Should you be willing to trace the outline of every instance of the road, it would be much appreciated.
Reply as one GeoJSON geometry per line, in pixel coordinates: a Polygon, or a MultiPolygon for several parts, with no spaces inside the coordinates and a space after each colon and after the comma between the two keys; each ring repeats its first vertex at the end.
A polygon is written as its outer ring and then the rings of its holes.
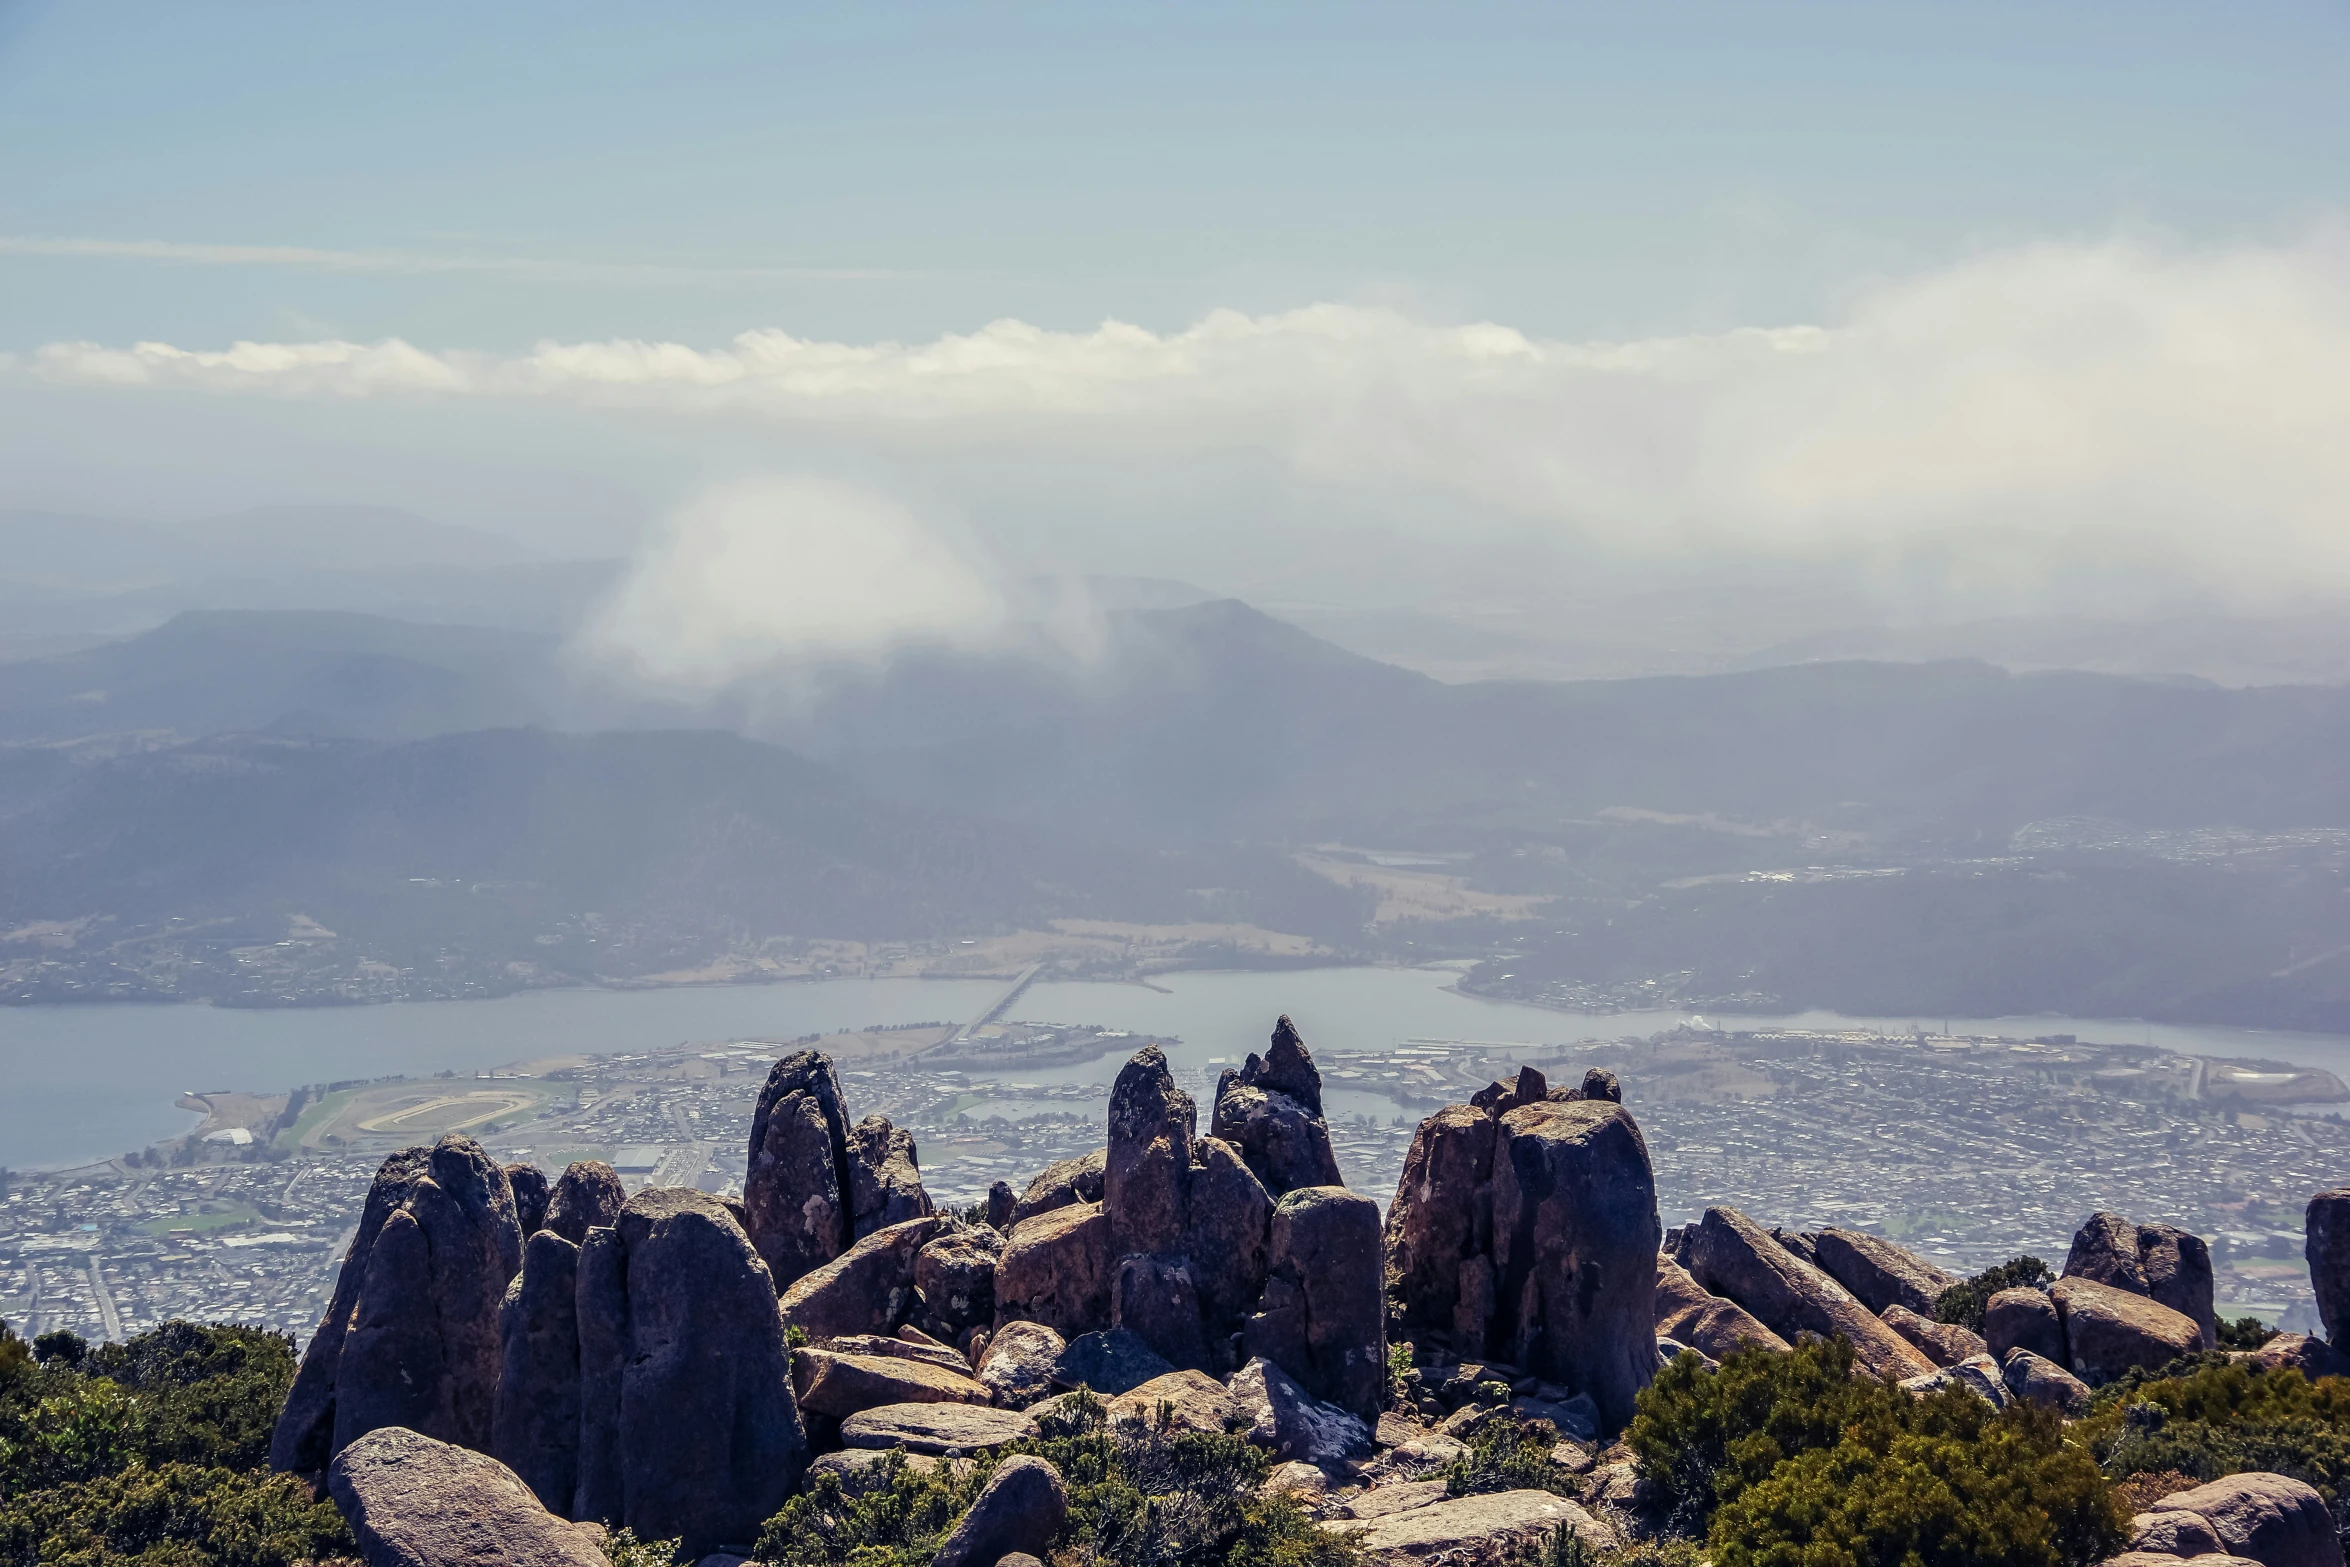
{"type": "Polygon", "coordinates": [[[959,1027],[932,1050],[943,1052],[950,1046],[965,1040],[979,1029],[997,1021],[1034,981],[1043,966],[1041,962],[1029,966],[1018,975],[1009,987],[985,1010],[959,1027]]]}

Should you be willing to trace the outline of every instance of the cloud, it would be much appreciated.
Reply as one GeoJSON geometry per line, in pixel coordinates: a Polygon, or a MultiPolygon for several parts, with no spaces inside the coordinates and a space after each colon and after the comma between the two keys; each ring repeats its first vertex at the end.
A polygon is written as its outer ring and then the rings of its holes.
{"type": "Polygon", "coordinates": [[[866,657],[917,641],[960,642],[984,634],[1004,620],[1004,603],[988,567],[948,529],[869,489],[815,477],[768,477],[712,486],[670,513],[617,589],[580,635],[579,651],[665,685],[714,686],[787,660],[802,663],[866,657]]]}
{"type": "Polygon", "coordinates": [[[1256,317],[1221,309],[1165,334],[1118,322],[1069,333],[1009,320],[924,343],[814,341],[760,329],[717,348],[628,340],[543,344],[521,356],[428,351],[403,343],[238,344],[220,352],[53,343],[15,364],[16,373],[65,382],[323,397],[482,398],[727,415],[814,428],[849,426],[948,448],[1006,442],[1072,454],[1270,452],[1315,483],[1374,490],[1404,486],[1451,490],[1527,528],[1568,530],[1633,552],[1750,551],[1846,561],[1927,558],[1993,577],[2154,568],[2245,592],[2350,591],[2350,375],[2350,244],[2331,232],[2297,245],[2183,252],[2133,242],[2019,247],[1860,292],[1840,321],[1615,342],[1549,341],[1500,324],[1441,325],[1392,310],[1325,304],[1256,317]]]}

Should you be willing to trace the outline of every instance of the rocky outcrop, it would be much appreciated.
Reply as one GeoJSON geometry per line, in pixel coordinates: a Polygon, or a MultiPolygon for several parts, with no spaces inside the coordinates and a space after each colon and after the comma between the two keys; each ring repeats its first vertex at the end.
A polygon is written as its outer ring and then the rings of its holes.
{"type": "Polygon", "coordinates": [[[328,1489],[357,1540],[367,1567],[607,1567],[593,1534],[549,1513],[515,1473],[491,1457],[399,1427],[380,1427],[357,1438],[338,1455],[329,1470],[328,1489]]]}
{"type": "Polygon", "coordinates": [[[1082,1203],[1098,1204],[1102,1201],[1107,1162],[1106,1147],[1076,1159],[1055,1161],[1031,1181],[1011,1211],[1010,1222],[1013,1227],[1036,1214],[1082,1203]]]}
{"type": "Polygon", "coordinates": [[[776,1061],[762,1090],[754,1113],[743,1199],[746,1227],[780,1288],[786,1288],[877,1230],[930,1215],[933,1206],[921,1186],[913,1138],[878,1116],[851,1125],[833,1062],[820,1052],[801,1050],[776,1061]]]}
{"type": "Polygon", "coordinates": [[[845,1253],[805,1274],[785,1289],[779,1306],[784,1322],[817,1341],[852,1334],[889,1334],[915,1310],[916,1269],[922,1250],[941,1234],[955,1230],[958,1222],[946,1215],[930,1215],[879,1230],[854,1243],[845,1253]]]}
{"type": "Polygon", "coordinates": [[[400,1204],[387,1214],[370,1247],[338,1359],[332,1446],[337,1452],[368,1430],[394,1425],[483,1452],[489,1450],[501,1356],[498,1308],[520,1264],[522,1238],[506,1173],[472,1139],[450,1135],[434,1146],[400,1204]]]}
{"type": "Polygon", "coordinates": [[[2269,1369],[2291,1368],[2299,1371],[2312,1382],[2323,1376],[2350,1376],[2350,1356],[2334,1348],[2322,1339],[2298,1334],[2278,1334],[2252,1354],[2250,1364],[2269,1369]]]}
{"type": "Polygon", "coordinates": [[[584,1244],[588,1229],[613,1225],[627,1197],[617,1173],[603,1161],[577,1161],[568,1166],[555,1185],[547,1203],[544,1226],[576,1245],[584,1244]]]}
{"type": "Polygon", "coordinates": [[[1197,1132],[1194,1102],[1177,1087],[1162,1052],[1152,1045],[1135,1055],[1120,1072],[1109,1099],[1107,1160],[1104,1181],[1104,1210],[1110,1218],[1112,1259],[1140,1254],[1178,1255],[1183,1252],[1188,1224],[1191,1148],[1197,1132]]]}
{"type": "Polygon", "coordinates": [[[1756,1347],[1785,1353],[1790,1347],[1785,1340],[1735,1303],[1707,1292],[1670,1256],[1659,1255],[1655,1298],[1656,1332],[1716,1362],[1743,1348],[1756,1347]]]}
{"type": "Polygon", "coordinates": [[[1386,1367],[1381,1215],[1377,1203],[1337,1186],[1309,1186],[1288,1191],[1276,1204],[1271,1219],[1268,1273],[1259,1310],[1248,1319],[1245,1334],[1247,1353],[1279,1365],[1312,1395],[1375,1424],[1384,1402],[1386,1367]]]}
{"type": "Polygon", "coordinates": [[[1222,1073],[1214,1101],[1211,1134],[1233,1146],[1272,1198],[1306,1186],[1339,1186],[1342,1182],[1323,1113],[1320,1077],[1309,1052],[1286,1014],[1278,1020],[1264,1058],[1250,1053],[1241,1068],[1222,1073]]]}
{"type": "Polygon", "coordinates": [[[1934,1363],[1877,1318],[1826,1273],[1786,1250],[1750,1219],[1733,1209],[1715,1206],[1684,1238],[1683,1264],[1702,1287],[1737,1302],[1787,1340],[1804,1331],[1824,1336],[1842,1334],[1853,1343],[1856,1365],[1869,1375],[1897,1380],[1934,1371],[1934,1363]]]}
{"type": "Polygon", "coordinates": [[[1098,1329],[1108,1323],[1111,1256],[1110,1221],[1100,1204],[1083,1203],[1046,1210],[1017,1223],[997,1264],[994,1283],[998,1327],[1018,1319],[1041,1323],[1068,1338],[1098,1329]]]}
{"type": "Polygon", "coordinates": [[[999,1463],[976,1499],[933,1558],[933,1567],[996,1567],[1005,1557],[1022,1553],[1041,1558],[1067,1518],[1068,1504],[1063,1478],[1050,1462],[1032,1456],[1016,1455],[999,1463]]]}
{"type": "Polygon", "coordinates": [[[359,1224],[343,1261],[330,1302],[307,1347],[271,1438],[270,1464],[279,1471],[323,1473],[334,1452],[335,1397],[341,1351],[375,1242],[389,1214],[401,1207],[429,1165],[429,1149],[414,1147],[389,1155],[379,1167],[362,1208],[359,1224]]]}
{"type": "Polygon", "coordinates": [[[999,1179],[991,1183],[985,1199],[985,1222],[1000,1233],[1008,1230],[1012,1222],[1018,1199],[1008,1182],[999,1179]]]}
{"type": "Polygon", "coordinates": [[[1941,1294],[1964,1280],[1882,1237],[1830,1227],[1813,1236],[1813,1260],[1866,1307],[1880,1316],[1896,1304],[1929,1319],[1941,1294]]]}
{"type": "Polygon", "coordinates": [[[944,1339],[954,1339],[970,1327],[992,1323],[994,1316],[994,1274],[1006,1242],[992,1226],[957,1224],[923,1244],[914,1261],[913,1284],[922,1301],[923,1317],[931,1332],[944,1339]]]}
{"type": "Polygon", "coordinates": [[[699,1556],[726,1547],[745,1550],[796,1485],[808,1458],[772,1276],[726,1204],[691,1189],[647,1189],[628,1201],[612,1230],[594,1232],[581,1260],[579,1314],[583,1364],[581,1454],[583,1515],[626,1526],[643,1539],[683,1538],[688,1555],[699,1556]],[[588,1376],[590,1352],[616,1356],[588,1376]]]}
{"type": "Polygon", "coordinates": [[[2059,1364],[2028,1349],[2016,1348],[2008,1351],[2001,1368],[2002,1377],[2010,1391],[2018,1398],[2056,1409],[2070,1417],[2087,1412],[2091,1396],[2090,1388],[2059,1364]]]}
{"type": "Polygon", "coordinates": [[[1243,1424],[1245,1436],[1281,1459],[1330,1466],[1371,1453],[1373,1426],[1333,1404],[1313,1398],[1278,1366],[1262,1358],[1251,1359],[1226,1385],[1235,1419],[1243,1424]]]}
{"type": "Polygon", "coordinates": [[[1961,1388],[1982,1399],[1996,1409],[2005,1409],[2017,1396],[2006,1382],[2002,1368],[1985,1352],[1961,1360],[1934,1373],[1903,1379],[1900,1386],[1914,1394],[1929,1394],[1947,1387],[1961,1388]]]}
{"type": "Polygon", "coordinates": [[[2319,1314],[2327,1339],[2338,1348],[2350,1348],[2342,1342],[2350,1329],[2350,1187],[2319,1192],[2309,1200],[2305,1215],[2305,1253],[2319,1314]]]}
{"type": "Polygon", "coordinates": [[[503,1167],[514,1198],[518,1224],[525,1241],[543,1226],[550,1198],[550,1187],[544,1172],[526,1163],[509,1163],[503,1167]]]}
{"type": "Polygon", "coordinates": [[[1168,1363],[1179,1368],[1200,1369],[1210,1364],[1209,1345],[1203,1324],[1201,1300],[1187,1257],[1137,1253],[1120,1259],[1113,1270],[1111,1290],[1111,1325],[1136,1336],[1168,1363]]]}
{"type": "Polygon", "coordinates": [[[2132,1521],[2132,1549],[2147,1549],[2140,1541],[2161,1532],[2163,1537],[2180,1538],[2179,1526],[2188,1518],[2199,1520],[2222,1550],[2274,1567],[2342,1567],[2344,1556],[2331,1514],[2319,1492],[2304,1482],[2273,1473],[2241,1473],[2163,1497],[2132,1521]]]}
{"type": "Polygon", "coordinates": [[[2094,1386],[2118,1377],[2135,1367],[2155,1368],[2201,1347],[2200,1330],[2192,1319],[2144,1296],[2079,1277],[2060,1278],[2049,1292],[2064,1322],[2067,1368],[2094,1386]]]}
{"type": "Polygon", "coordinates": [[[492,1433],[492,1454],[512,1469],[551,1512],[569,1514],[577,1489],[580,1410],[579,1346],[576,1310],[579,1248],[550,1229],[540,1229],[525,1245],[523,1267],[509,1286],[500,1308],[501,1362],[492,1433]]]}
{"type": "Polygon", "coordinates": [[[1590,1394],[1610,1430],[1629,1419],[1632,1396],[1655,1372],[1655,1258],[1661,1238],[1651,1161],[1635,1120],[1615,1102],[1604,1098],[1554,1099],[1532,1067],[1491,1086],[1472,1105],[1450,1107],[1423,1121],[1409,1151],[1384,1235],[1388,1275],[1405,1334],[1446,1340],[1463,1359],[1491,1356],[1519,1365],[1527,1374],[1590,1394]]]}
{"type": "Polygon", "coordinates": [[[1119,1395],[1177,1369],[1139,1336],[1123,1327],[1082,1335],[1070,1342],[1057,1360],[1052,1374],[1057,1385],[1066,1388],[1085,1387],[1099,1394],[1119,1395]]]}
{"type": "Polygon", "coordinates": [[[2199,1237],[2175,1227],[2138,1225],[2115,1213],[2097,1212],[2076,1232],[2063,1270],[2066,1277],[2078,1277],[2152,1299],[2197,1323],[2202,1349],[2217,1346],[2213,1270],[2208,1248],[2199,1237]]]}
{"type": "Polygon", "coordinates": [[[1898,1304],[1884,1309],[1879,1315],[1886,1325],[1939,1366],[1947,1368],[1989,1351],[1985,1338],[1960,1324],[1938,1322],[1898,1304]]]}
{"type": "Polygon", "coordinates": [[[993,1396],[987,1387],[967,1374],[910,1358],[837,1352],[830,1349],[801,1348],[792,1352],[793,1385],[798,1405],[805,1413],[840,1418],[878,1407],[916,1403],[988,1404],[993,1396]]]}
{"type": "Polygon", "coordinates": [[[1024,1408],[1050,1395],[1055,1387],[1055,1367],[1068,1347],[1060,1334],[1039,1322],[1018,1321],[1005,1324],[990,1339],[976,1371],[977,1378],[990,1389],[997,1403],[1010,1408],[1024,1408]]]}
{"type": "Polygon", "coordinates": [[[2031,1288],[2015,1288],[1994,1293],[1986,1304],[1983,1335],[1989,1353],[2003,1362],[2012,1350],[2021,1348],[2061,1366],[2069,1360],[2062,1319],[2053,1300],[2043,1291],[2031,1288]]]}

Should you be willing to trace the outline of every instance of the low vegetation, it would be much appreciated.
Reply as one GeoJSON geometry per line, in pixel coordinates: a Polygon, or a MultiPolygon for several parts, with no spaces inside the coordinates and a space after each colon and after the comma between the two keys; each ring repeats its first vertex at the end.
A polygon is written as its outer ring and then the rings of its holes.
{"type": "Polygon", "coordinates": [[[244,1328],[173,1322],[123,1344],[91,1348],[72,1334],[44,1334],[31,1346],[0,1324],[0,1567],[83,1567],[126,1562],[151,1567],[275,1567],[348,1553],[353,1544],[333,1505],[314,1500],[306,1484],[265,1470],[270,1429],[294,1373],[292,1345],[285,1337],[244,1328]]]}
{"type": "Polygon", "coordinates": [[[2271,1471],[2303,1480],[2320,1490],[2339,1518],[2350,1516],[2350,1380],[2328,1377],[2312,1383],[2298,1369],[2257,1367],[2213,1352],[2179,1361],[2152,1376],[2132,1376],[2102,1389],[2091,1414],[2074,1429],[2114,1479],[2174,1473],[2195,1484],[2246,1471],[2271,1471]]]}
{"type": "Polygon", "coordinates": [[[2024,1287],[2047,1289],[2056,1277],[2046,1263],[2035,1256],[2023,1255],[1987,1270],[1943,1292],[1935,1301],[1936,1320],[1963,1326],[1979,1334],[1983,1328],[1986,1305],[1992,1296],[2004,1290],[2024,1287]]]}

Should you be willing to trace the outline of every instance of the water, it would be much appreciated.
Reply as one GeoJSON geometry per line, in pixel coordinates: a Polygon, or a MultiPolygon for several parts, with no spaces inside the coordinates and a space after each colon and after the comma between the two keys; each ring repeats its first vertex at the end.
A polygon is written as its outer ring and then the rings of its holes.
{"type": "MultiPolygon", "coordinates": [[[[496,1000],[272,1011],[97,1005],[0,1008],[0,1165],[41,1169],[107,1157],[187,1132],[194,1119],[171,1102],[188,1089],[281,1091],[298,1083],[485,1068],[556,1055],[604,1053],[745,1038],[783,1038],[870,1025],[968,1018],[1001,994],[1000,981],[851,980],[624,992],[538,991],[496,1000]]],[[[1275,1017],[1287,1011],[1318,1055],[1389,1048],[1419,1037],[1549,1052],[1586,1040],[1643,1036],[1690,1021],[1686,1010],[1581,1015],[1466,997],[1450,989],[1452,970],[1355,968],[1273,972],[1197,972],[1158,977],[1152,984],[1038,983],[1011,1010],[1021,1018],[1092,1024],[1182,1039],[1172,1061],[1187,1081],[1212,1080],[1219,1064],[1263,1048],[1275,1017]]],[[[2185,1053],[2274,1059],[2327,1068],[2350,1080],[2350,1037],[2072,1019],[1856,1018],[1817,1012],[1776,1019],[1706,1014],[1721,1027],[1865,1028],[1902,1033],[1917,1024],[1971,1035],[2069,1033],[2098,1042],[2146,1042],[2185,1053]]],[[[1123,1055],[1003,1074],[1025,1084],[1107,1084],[1123,1055]]],[[[1381,1094],[1332,1085],[1331,1113],[1391,1119],[1395,1107],[1381,1094]]],[[[1003,1097],[1029,1113],[1068,1104],[1012,1092],[1003,1097]]]]}

